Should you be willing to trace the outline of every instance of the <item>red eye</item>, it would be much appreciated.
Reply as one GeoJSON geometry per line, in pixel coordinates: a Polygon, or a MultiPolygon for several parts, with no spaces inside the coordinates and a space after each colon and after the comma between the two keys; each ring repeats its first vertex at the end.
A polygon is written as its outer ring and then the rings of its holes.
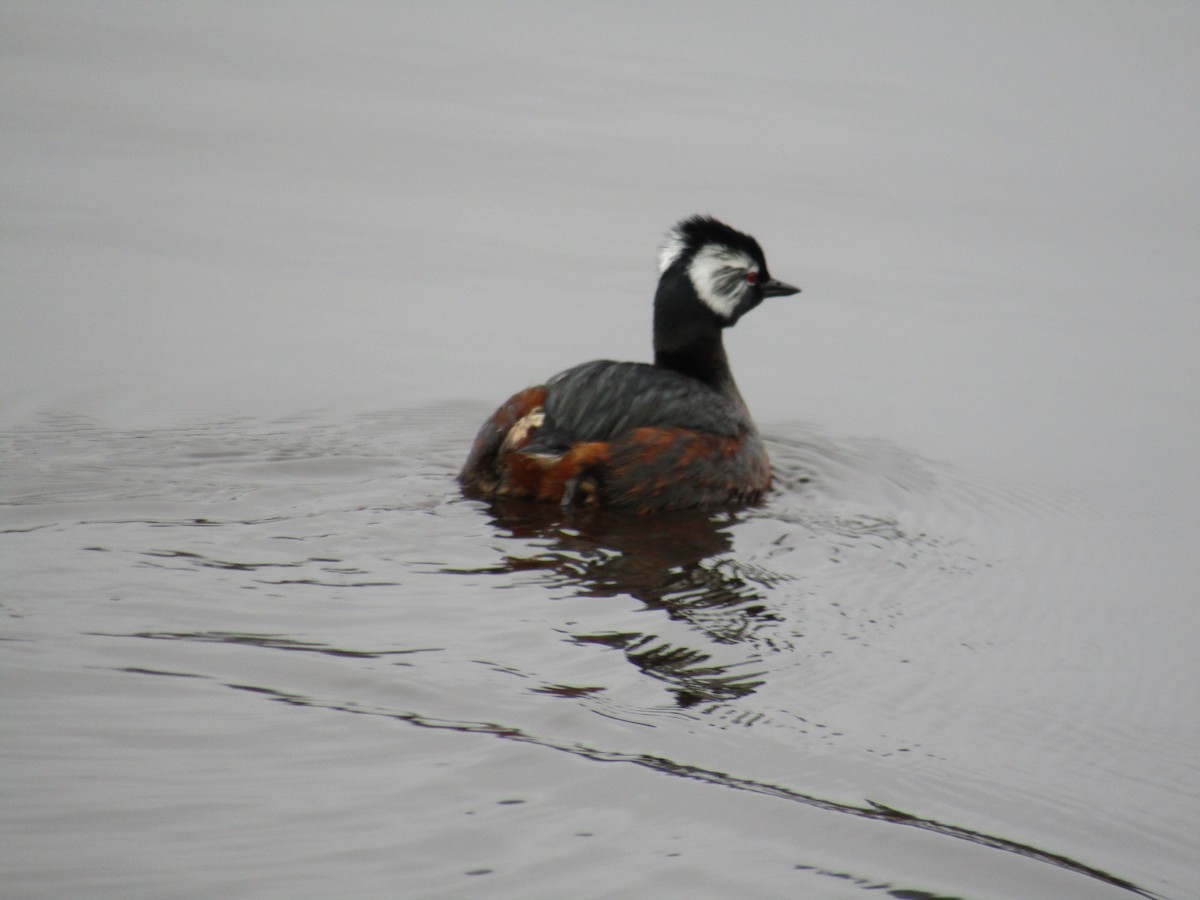
{"type": "Polygon", "coordinates": [[[745,279],[748,284],[753,285],[757,283],[758,278],[758,274],[754,271],[750,271],[746,273],[745,279]]]}

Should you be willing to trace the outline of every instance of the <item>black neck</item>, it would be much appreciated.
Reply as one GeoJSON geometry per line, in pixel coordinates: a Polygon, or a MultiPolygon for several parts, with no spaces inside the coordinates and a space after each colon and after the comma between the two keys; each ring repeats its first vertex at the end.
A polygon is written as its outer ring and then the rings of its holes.
{"type": "Polygon", "coordinates": [[[654,306],[654,339],[655,365],[678,372],[701,382],[723,394],[745,409],[745,405],[736,387],[722,341],[723,321],[699,300],[691,283],[681,267],[666,273],[660,280],[654,306]]]}
{"type": "Polygon", "coordinates": [[[669,342],[661,340],[656,328],[655,343],[655,366],[672,370],[697,380],[716,390],[745,409],[745,404],[736,386],[723,345],[720,329],[690,334],[686,341],[673,340],[669,342]]]}

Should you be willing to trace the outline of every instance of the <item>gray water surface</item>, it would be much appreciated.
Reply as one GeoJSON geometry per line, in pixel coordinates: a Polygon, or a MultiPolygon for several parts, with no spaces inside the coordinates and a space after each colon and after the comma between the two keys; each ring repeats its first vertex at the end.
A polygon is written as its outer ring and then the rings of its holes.
{"type": "Polygon", "coordinates": [[[1192,5],[656,5],[647,9],[550,5],[9,4],[2,16],[3,298],[0,302],[0,706],[3,711],[0,870],[9,896],[1189,897],[1200,877],[1198,597],[1200,313],[1200,15],[1192,5]],[[656,240],[675,219],[709,211],[758,236],[776,275],[805,289],[753,312],[727,339],[737,379],[769,443],[777,484],[764,506],[734,514],[638,519],[466,501],[453,480],[479,421],[511,392],[590,357],[647,358],[656,240]]]}

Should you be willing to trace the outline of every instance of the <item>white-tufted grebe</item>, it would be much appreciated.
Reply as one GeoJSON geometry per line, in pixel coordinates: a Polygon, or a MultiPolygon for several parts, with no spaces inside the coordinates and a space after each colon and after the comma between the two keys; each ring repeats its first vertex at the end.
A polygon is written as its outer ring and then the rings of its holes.
{"type": "Polygon", "coordinates": [[[758,502],[770,485],[771,474],[766,450],[732,377],[721,333],[768,297],[796,295],[800,289],[771,278],[758,241],[708,216],[694,216],[671,228],[659,256],[660,277],[654,306],[654,364],[601,360],[578,365],[513,396],[482,425],[459,479],[471,496],[529,498],[571,505],[597,505],[640,512],[677,509],[735,507],[758,502]]]}

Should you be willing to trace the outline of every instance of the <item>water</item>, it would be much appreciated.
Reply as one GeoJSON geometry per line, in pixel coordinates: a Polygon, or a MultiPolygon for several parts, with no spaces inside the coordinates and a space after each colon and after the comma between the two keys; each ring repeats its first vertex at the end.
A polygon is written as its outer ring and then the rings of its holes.
{"type": "Polygon", "coordinates": [[[3,792],[0,861],[8,896],[727,896],[1188,897],[1197,881],[1197,560],[1198,214],[1196,12],[1190,7],[756,7],[733,18],[716,4],[645,10],[285,5],[170,7],[29,5],[4,13],[4,297],[2,315],[3,792]],[[733,368],[768,441],[778,484],[766,505],[734,515],[630,519],[464,500],[452,480],[478,423],[507,393],[589,357],[646,358],[656,238],[674,219],[708,210],[759,236],[776,275],[806,290],[752,314],[729,337],[733,368]]]}

